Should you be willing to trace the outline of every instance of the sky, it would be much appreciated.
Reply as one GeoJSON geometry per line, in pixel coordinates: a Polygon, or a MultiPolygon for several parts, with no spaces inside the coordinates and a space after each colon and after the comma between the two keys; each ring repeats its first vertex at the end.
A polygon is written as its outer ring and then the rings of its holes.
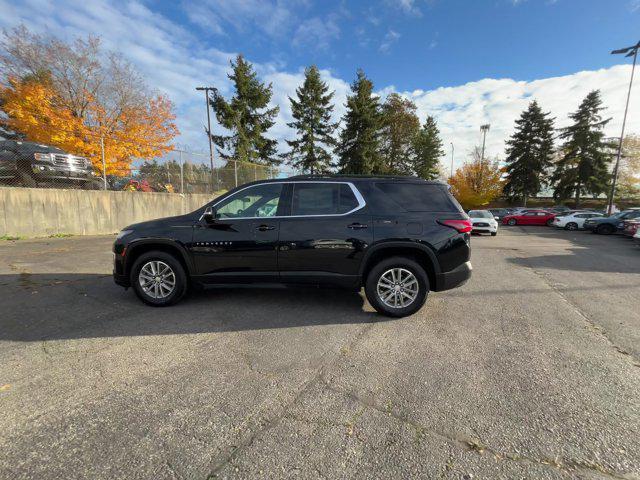
{"type": "MultiPolygon", "coordinates": [[[[225,96],[233,93],[227,76],[230,60],[240,52],[253,64],[262,80],[273,83],[273,104],[281,106],[277,121],[270,133],[283,151],[293,132],[285,125],[291,118],[288,98],[302,82],[304,67],[315,63],[335,95],[335,120],[345,113],[344,103],[357,68],[363,68],[381,98],[395,91],[415,101],[421,121],[431,114],[437,119],[447,152],[445,163],[450,162],[453,143],[455,166],[459,166],[481,140],[479,125],[490,123],[486,151],[490,157],[504,158],[505,141],[513,131],[514,121],[533,98],[555,118],[558,128],[568,125],[568,117],[590,90],[600,89],[610,122],[605,130],[608,136],[619,136],[631,69],[630,59],[609,54],[611,50],[631,45],[640,40],[640,0],[180,0],[161,2],[146,0],[0,0],[0,28],[10,28],[23,24],[35,32],[54,34],[70,41],[76,36],[99,35],[105,48],[119,52],[142,72],[151,88],[167,95],[175,104],[180,136],[175,143],[199,152],[208,149],[203,127],[206,121],[204,96],[194,88],[200,85],[216,86],[225,96]]],[[[626,131],[640,134],[640,74],[632,94],[626,131]]]]}

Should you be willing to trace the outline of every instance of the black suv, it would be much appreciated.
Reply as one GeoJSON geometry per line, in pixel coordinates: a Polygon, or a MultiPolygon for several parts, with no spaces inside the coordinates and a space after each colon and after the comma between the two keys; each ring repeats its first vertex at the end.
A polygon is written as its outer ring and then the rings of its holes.
{"type": "Polygon", "coordinates": [[[0,140],[0,178],[13,180],[17,179],[24,187],[35,187],[42,183],[55,181],[80,186],[86,189],[96,189],[100,187],[100,183],[97,173],[89,160],[83,157],[72,155],[58,148],[32,142],[12,140],[0,140]]]}
{"type": "Polygon", "coordinates": [[[445,184],[406,177],[301,176],[285,179],[258,181],[238,187],[192,213],[132,225],[120,232],[113,246],[115,283],[125,287],[131,286],[145,303],[155,306],[173,305],[184,296],[190,284],[274,283],[334,286],[356,290],[364,286],[368,300],[379,313],[399,317],[409,315],[421,308],[429,291],[446,290],[463,284],[471,275],[470,251],[470,221],[445,184]]]}

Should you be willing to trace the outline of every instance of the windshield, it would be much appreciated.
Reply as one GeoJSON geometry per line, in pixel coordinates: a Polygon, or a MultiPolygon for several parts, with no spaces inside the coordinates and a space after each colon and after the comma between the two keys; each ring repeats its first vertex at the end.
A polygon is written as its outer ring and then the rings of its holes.
{"type": "Polygon", "coordinates": [[[493,217],[492,213],[486,210],[473,210],[469,211],[469,217],[474,218],[493,218],[493,217]]]}

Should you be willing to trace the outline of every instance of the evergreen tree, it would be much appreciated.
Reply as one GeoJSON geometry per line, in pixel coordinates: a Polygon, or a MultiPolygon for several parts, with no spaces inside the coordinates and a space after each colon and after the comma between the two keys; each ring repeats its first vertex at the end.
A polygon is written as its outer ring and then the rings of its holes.
{"type": "Polygon", "coordinates": [[[212,139],[218,148],[219,154],[223,159],[268,164],[280,163],[276,155],[277,141],[266,137],[265,133],[273,126],[279,107],[267,108],[272,96],[272,84],[266,85],[259,81],[252,65],[244,59],[241,55],[237,55],[235,63],[231,60],[232,73],[228,75],[235,88],[235,94],[230,101],[225,100],[219,93],[215,92],[211,104],[215,112],[218,122],[225,128],[230,131],[232,135],[212,135],[212,139]]]}
{"type": "Polygon", "coordinates": [[[611,157],[612,146],[605,142],[603,130],[610,119],[603,120],[600,113],[603,109],[599,89],[589,93],[575,112],[569,116],[575,123],[561,131],[560,137],[564,142],[561,148],[561,157],[556,163],[552,181],[555,185],[554,198],[559,199],[566,199],[573,195],[575,198],[576,208],[580,208],[580,195],[589,194],[597,195],[606,191],[610,180],[609,165],[611,157]]]}
{"type": "Polygon", "coordinates": [[[332,156],[326,147],[335,147],[336,141],[333,136],[338,124],[331,122],[331,115],[334,107],[330,104],[335,92],[330,92],[327,84],[321,80],[319,69],[315,65],[305,69],[305,77],[303,85],[296,90],[297,100],[289,97],[294,121],[287,125],[297,131],[296,139],[286,142],[292,150],[283,156],[291,162],[293,166],[306,172],[315,173],[324,173],[330,171],[332,156]]]}
{"type": "Polygon", "coordinates": [[[375,174],[384,172],[384,167],[380,155],[380,132],[382,125],[379,102],[377,97],[373,96],[373,84],[365,75],[363,71],[359,69],[357,76],[351,88],[353,94],[347,98],[346,106],[347,110],[343,118],[344,126],[340,136],[340,142],[336,150],[339,160],[339,168],[341,173],[352,174],[375,174]]]}
{"type": "Polygon", "coordinates": [[[439,162],[444,153],[442,141],[439,135],[439,131],[436,121],[432,116],[428,116],[424,124],[416,136],[413,143],[414,158],[413,163],[413,169],[419,177],[430,180],[438,178],[440,174],[439,169],[439,162]]]}
{"type": "Polygon", "coordinates": [[[520,118],[516,120],[516,129],[507,144],[505,164],[507,175],[504,192],[510,199],[521,198],[525,207],[528,197],[535,196],[541,190],[546,173],[552,164],[553,148],[553,119],[548,117],[550,113],[544,113],[534,99],[529,105],[527,110],[523,111],[520,118]]]}
{"type": "Polygon", "coordinates": [[[391,93],[386,99],[382,107],[381,153],[386,173],[395,174],[412,174],[414,156],[413,143],[420,129],[420,123],[416,112],[417,108],[414,102],[395,93],[391,93]]]}

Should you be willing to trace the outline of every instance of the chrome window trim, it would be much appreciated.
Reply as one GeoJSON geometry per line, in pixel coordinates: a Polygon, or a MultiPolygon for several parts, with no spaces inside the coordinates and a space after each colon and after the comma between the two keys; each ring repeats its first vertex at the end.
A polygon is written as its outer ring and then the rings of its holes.
{"type": "MultiPolygon", "coordinates": [[[[298,215],[259,217],[234,217],[222,218],[221,220],[264,219],[275,219],[298,218],[339,217],[349,215],[365,207],[367,202],[354,184],[350,182],[340,181],[278,181],[276,182],[268,182],[249,185],[235,192],[233,196],[247,189],[264,185],[283,184],[281,185],[294,184],[345,184],[349,186],[358,202],[358,206],[347,212],[339,214],[298,215]]],[[[210,207],[215,207],[227,198],[219,200],[210,207]]],[[[203,213],[198,220],[201,221],[203,217],[204,213],[203,213]]]]}

